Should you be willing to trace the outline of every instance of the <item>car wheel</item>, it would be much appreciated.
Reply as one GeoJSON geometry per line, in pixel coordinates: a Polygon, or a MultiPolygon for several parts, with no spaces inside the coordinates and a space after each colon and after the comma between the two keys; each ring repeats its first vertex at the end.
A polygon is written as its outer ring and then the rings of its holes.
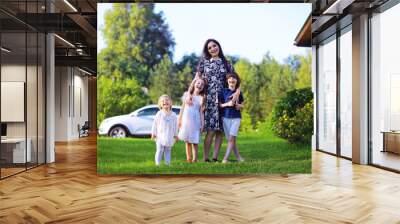
{"type": "Polygon", "coordinates": [[[125,128],[121,126],[116,126],[112,128],[109,133],[109,136],[115,138],[123,138],[127,137],[127,133],[125,128]]]}

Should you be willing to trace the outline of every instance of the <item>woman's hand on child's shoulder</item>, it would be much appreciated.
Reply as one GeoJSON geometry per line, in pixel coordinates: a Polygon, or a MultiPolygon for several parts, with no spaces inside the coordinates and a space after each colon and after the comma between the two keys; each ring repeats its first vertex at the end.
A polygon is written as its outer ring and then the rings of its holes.
{"type": "Polygon", "coordinates": [[[241,110],[243,107],[243,103],[241,104],[237,103],[239,104],[235,104],[235,109],[237,110],[241,110]]]}

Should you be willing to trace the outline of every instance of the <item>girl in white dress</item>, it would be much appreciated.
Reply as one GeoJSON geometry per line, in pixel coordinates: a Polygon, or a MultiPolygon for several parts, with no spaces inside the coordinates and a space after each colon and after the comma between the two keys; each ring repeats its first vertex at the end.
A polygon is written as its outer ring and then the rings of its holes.
{"type": "Polygon", "coordinates": [[[187,162],[197,162],[198,156],[198,146],[200,138],[200,135],[203,130],[204,124],[204,105],[205,83],[205,79],[199,78],[193,81],[189,89],[189,92],[185,92],[182,99],[183,104],[180,112],[178,120],[179,132],[178,137],[185,142],[186,150],[187,162]],[[192,97],[192,103],[188,105],[186,98],[188,97],[192,97]],[[193,159],[191,154],[193,146],[193,159]]]}
{"type": "Polygon", "coordinates": [[[178,128],[177,125],[177,119],[176,115],[172,110],[172,102],[171,98],[167,95],[163,95],[158,99],[158,104],[160,109],[155,116],[154,122],[153,122],[151,138],[156,140],[156,147],[155,162],[158,167],[160,163],[164,154],[165,162],[168,166],[170,164],[171,154],[171,150],[174,143],[178,140],[177,135],[178,128]]]}

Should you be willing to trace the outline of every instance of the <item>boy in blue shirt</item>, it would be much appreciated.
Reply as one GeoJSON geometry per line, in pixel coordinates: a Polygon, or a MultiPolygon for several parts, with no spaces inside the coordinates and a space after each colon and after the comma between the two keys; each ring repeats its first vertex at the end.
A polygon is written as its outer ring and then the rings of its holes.
{"type": "Polygon", "coordinates": [[[233,150],[238,161],[243,163],[244,159],[240,155],[236,144],[236,140],[240,125],[241,117],[240,110],[244,107],[243,100],[244,102],[243,96],[241,91],[239,98],[237,102],[232,102],[232,96],[240,85],[240,78],[236,73],[232,72],[232,73],[227,74],[226,79],[227,77],[228,88],[224,88],[219,94],[218,101],[219,99],[219,104],[222,113],[223,127],[228,143],[227,149],[224,157],[221,163],[227,163],[231,151],[233,150]]]}

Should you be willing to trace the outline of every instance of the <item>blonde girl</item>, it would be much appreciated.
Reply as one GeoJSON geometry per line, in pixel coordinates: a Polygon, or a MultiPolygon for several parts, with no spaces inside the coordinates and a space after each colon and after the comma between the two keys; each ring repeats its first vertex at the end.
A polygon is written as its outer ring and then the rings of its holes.
{"type": "Polygon", "coordinates": [[[172,147],[178,138],[177,137],[178,126],[177,123],[177,118],[176,114],[172,110],[172,102],[171,98],[167,95],[160,96],[158,101],[158,105],[160,109],[155,116],[152,128],[152,133],[151,138],[156,140],[156,145],[155,162],[157,166],[161,164],[162,156],[164,155],[165,164],[170,165],[172,147]]]}

